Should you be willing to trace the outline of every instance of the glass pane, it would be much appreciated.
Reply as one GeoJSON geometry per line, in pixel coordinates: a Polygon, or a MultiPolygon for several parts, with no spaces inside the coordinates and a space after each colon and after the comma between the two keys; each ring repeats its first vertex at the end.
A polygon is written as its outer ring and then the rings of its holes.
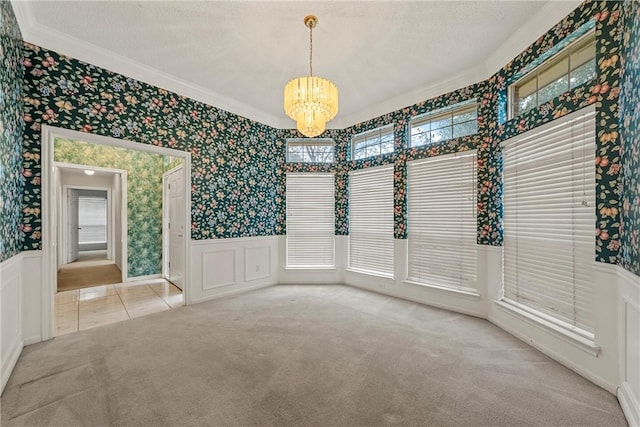
{"type": "Polygon", "coordinates": [[[595,59],[592,60],[571,71],[570,86],[572,89],[592,79],[596,76],[596,66],[595,59]]]}
{"type": "Polygon", "coordinates": [[[582,41],[573,48],[571,54],[571,65],[572,69],[578,68],[580,66],[594,59],[595,59],[595,34],[593,33],[582,41]]]}
{"type": "Polygon", "coordinates": [[[368,146],[366,149],[366,153],[367,157],[379,155],[380,153],[380,149],[379,145],[374,145],[372,146],[368,146]]]}
{"type": "Polygon", "coordinates": [[[474,120],[469,122],[454,124],[453,129],[453,137],[455,138],[463,136],[470,135],[477,133],[477,121],[474,120]]]}
{"type": "Polygon", "coordinates": [[[389,141],[383,142],[381,145],[381,152],[382,154],[391,153],[394,151],[394,147],[393,140],[391,140],[389,141]]]}
{"type": "Polygon", "coordinates": [[[538,90],[554,82],[556,82],[562,77],[568,74],[569,68],[569,64],[568,57],[566,56],[563,58],[561,58],[554,63],[547,67],[539,71],[538,76],[538,90]]]}
{"type": "Polygon", "coordinates": [[[433,129],[431,132],[431,139],[432,143],[436,143],[442,141],[447,140],[452,138],[452,129],[449,125],[449,127],[446,127],[438,129],[433,129]]]}
{"type": "Polygon", "coordinates": [[[524,98],[536,92],[536,85],[537,77],[535,73],[531,77],[516,86],[515,90],[515,94],[517,98],[524,98]]]}
{"type": "Polygon", "coordinates": [[[477,119],[477,111],[475,107],[474,107],[472,111],[469,111],[460,113],[456,113],[456,114],[453,118],[453,123],[459,123],[471,121],[477,119]]]}
{"type": "Polygon", "coordinates": [[[515,110],[515,115],[519,115],[527,112],[536,107],[536,97],[535,93],[533,93],[526,97],[522,98],[518,100],[518,108],[516,112],[515,110]]]}
{"type": "Polygon", "coordinates": [[[432,131],[440,128],[446,127],[450,127],[452,124],[452,119],[451,115],[447,116],[441,116],[437,118],[432,119],[431,124],[431,129],[432,131]]]}
{"type": "Polygon", "coordinates": [[[412,127],[411,132],[411,146],[413,147],[425,145],[430,143],[429,123],[425,124],[426,125],[412,127]]]}
{"type": "Polygon", "coordinates": [[[538,106],[560,95],[568,90],[568,78],[566,75],[538,90],[538,106]]]}
{"type": "Polygon", "coordinates": [[[366,157],[366,152],[364,149],[360,148],[356,148],[354,151],[354,160],[357,160],[362,159],[366,157]]]}

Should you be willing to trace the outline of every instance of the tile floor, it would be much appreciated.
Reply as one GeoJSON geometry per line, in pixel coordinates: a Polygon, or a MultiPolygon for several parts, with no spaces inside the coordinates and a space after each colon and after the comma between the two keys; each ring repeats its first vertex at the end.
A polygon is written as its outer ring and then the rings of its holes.
{"type": "Polygon", "coordinates": [[[55,295],[55,336],[116,322],[178,307],[183,305],[183,295],[180,289],[164,279],[155,279],[144,281],[100,286],[60,292],[55,295]]]}

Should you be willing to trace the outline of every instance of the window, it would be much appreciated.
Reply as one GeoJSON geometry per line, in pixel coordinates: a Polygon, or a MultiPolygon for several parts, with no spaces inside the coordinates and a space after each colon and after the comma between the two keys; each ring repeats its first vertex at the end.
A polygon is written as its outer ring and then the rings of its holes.
{"type": "Polygon", "coordinates": [[[433,144],[447,140],[477,133],[477,103],[475,99],[464,102],[440,109],[415,117],[411,121],[411,147],[433,144]]]}
{"type": "Polygon", "coordinates": [[[334,148],[335,144],[332,139],[304,138],[298,139],[287,139],[286,144],[286,161],[292,163],[332,163],[334,160],[334,148]]]}
{"type": "Polygon", "coordinates": [[[349,172],[349,268],[380,275],[393,276],[394,272],[394,170],[392,165],[349,172]]]}
{"type": "Polygon", "coordinates": [[[393,125],[389,125],[354,135],[352,138],[352,159],[357,160],[389,153],[393,153],[394,149],[394,132],[393,125]]]}
{"type": "Polygon", "coordinates": [[[334,201],[334,175],[326,173],[287,173],[286,178],[286,226],[287,246],[286,251],[287,267],[298,268],[331,268],[335,266],[334,245],[335,216],[334,201]]]}
{"type": "Polygon", "coordinates": [[[96,197],[80,196],[78,199],[78,244],[107,243],[107,199],[104,197],[96,197]]]}
{"type": "Polygon", "coordinates": [[[407,190],[408,208],[408,280],[415,283],[466,291],[472,291],[477,288],[477,248],[477,221],[476,217],[477,201],[477,157],[475,151],[442,156],[408,162],[407,190]]]}
{"type": "Polygon", "coordinates": [[[564,93],[593,79],[596,75],[595,44],[595,33],[592,31],[570,44],[558,54],[546,61],[510,87],[511,118],[527,112],[564,93]]]}
{"type": "Polygon", "coordinates": [[[503,142],[503,171],[504,239],[503,254],[504,300],[537,316],[592,339],[592,285],[593,275],[595,207],[595,115],[593,107],[588,112],[580,111],[503,142]]]}

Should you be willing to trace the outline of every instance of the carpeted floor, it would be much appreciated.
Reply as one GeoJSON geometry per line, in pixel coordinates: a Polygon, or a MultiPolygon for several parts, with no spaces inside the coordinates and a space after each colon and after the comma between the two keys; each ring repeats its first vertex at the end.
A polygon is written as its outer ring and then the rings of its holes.
{"type": "Polygon", "coordinates": [[[119,268],[111,261],[91,261],[72,263],[61,266],[57,274],[57,288],[58,292],[102,285],[120,283],[122,282],[122,274],[119,268]]]}
{"type": "Polygon", "coordinates": [[[277,286],[230,298],[203,303],[68,335],[25,348],[2,398],[2,426],[72,425],[182,426],[205,425],[230,426],[361,426],[396,425],[429,426],[626,426],[617,398],[486,321],[343,286],[277,286]]]}

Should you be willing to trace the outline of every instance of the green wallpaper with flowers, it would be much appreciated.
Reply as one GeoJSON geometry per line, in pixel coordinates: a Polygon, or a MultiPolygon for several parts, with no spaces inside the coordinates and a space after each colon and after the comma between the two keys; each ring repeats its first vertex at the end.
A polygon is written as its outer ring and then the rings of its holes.
{"type": "MultiPolygon", "coordinates": [[[[22,174],[22,155],[21,144],[23,129],[22,83],[23,69],[21,62],[22,50],[22,37],[10,1],[0,0],[0,263],[19,253],[22,248],[23,233],[21,229],[22,219],[22,210],[21,197],[23,189],[24,178],[22,174]]],[[[29,209],[40,209],[37,205],[29,209]]]]}
{"type": "Polygon", "coordinates": [[[621,72],[620,116],[622,149],[621,154],[623,166],[621,248],[621,265],[626,269],[640,276],[640,5],[639,1],[625,0],[623,7],[623,17],[624,21],[622,37],[622,49],[621,56],[623,63],[621,72]]]}
{"type": "MultiPolygon", "coordinates": [[[[276,172],[280,155],[275,145],[276,132],[273,128],[182,96],[30,44],[25,43],[23,64],[25,68],[24,87],[24,129],[23,150],[30,155],[24,158],[24,171],[30,178],[26,183],[23,194],[24,208],[29,209],[40,205],[40,132],[43,124],[185,151],[191,154],[192,163],[191,178],[192,184],[191,237],[197,240],[235,237],[275,235],[278,206],[276,202],[277,185],[276,172]]],[[[26,210],[22,219],[24,230],[24,249],[39,249],[41,245],[41,217],[39,211],[26,210]]]]}
{"type": "MultiPolygon", "coordinates": [[[[337,142],[336,163],[332,165],[285,164],[284,145],[286,137],[296,135],[296,131],[278,130],[35,46],[25,44],[24,151],[34,157],[24,159],[25,174],[29,175],[24,192],[24,208],[39,206],[39,134],[42,123],[189,151],[193,157],[192,238],[199,239],[285,234],[284,195],[284,174],[288,171],[334,171],[336,175],[336,234],[348,234],[348,170],[388,163],[395,164],[395,236],[406,239],[406,162],[412,159],[471,149],[478,149],[478,244],[502,245],[501,164],[500,141],[592,104],[597,108],[597,183],[597,221],[594,225],[596,260],[609,263],[620,262],[620,245],[631,246],[628,264],[634,263],[633,232],[627,229],[621,240],[620,215],[622,196],[619,115],[621,55],[620,51],[621,35],[628,30],[635,34],[633,20],[624,21],[631,27],[622,27],[621,10],[624,3],[613,1],[586,1],[487,80],[381,116],[342,130],[327,131],[324,136],[333,137],[337,142]],[[520,75],[560,48],[570,35],[586,26],[596,27],[597,75],[593,80],[571,90],[512,120],[506,120],[506,89],[520,75]],[[411,116],[469,99],[478,99],[478,134],[442,142],[434,146],[411,149],[406,144],[407,126],[411,116]],[[348,154],[350,135],[392,122],[396,126],[395,154],[373,159],[351,161],[348,154]]],[[[40,216],[28,210],[23,217],[26,249],[39,247],[40,216]]],[[[630,207],[625,215],[625,221],[635,227],[634,212],[630,207]]],[[[632,202],[636,196],[627,184],[624,197],[632,202]]],[[[623,7],[633,12],[632,1],[623,7]]]]}
{"type": "Polygon", "coordinates": [[[133,150],[59,138],[54,140],[54,160],[60,162],[127,170],[127,198],[128,276],[133,277],[157,274],[162,273],[162,176],[164,172],[164,156],[143,151],[133,150]]]}
{"type": "MultiPolygon", "coordinates": [[[[339,163],[336,170],[349,170],[393,163],[395,170],[395,238],[407,238],[406,203],[406,162],[414,159],[473,149],[478,150],[478,244],[502,245],[501,141],[594,103],[597,110],[597,151],[596,155],[597,189],[596,223],[594,227],[597,262],[618,263],[620,247],[620,218],[619,213],[620,195],[620,147],[618,107],[620,58],[620,3],[613,1],[596,1],[584,3],[552,28],[485,82],[481,82],[361,123],[345,130],[350,135],[389,124],[395,125],[395,152],[389,155],[355,161],[346,160],[346,167],[339,163]],[[579,30],[583,31],[595,26],[597,74],[593,80],[571,90],[512,120],[506,120],[506,92],[509,85],[542,60],[562,48],[571,34],[579,30]],[[407,143],[408,122],[416,115],[470,99],[478,99],[478,134],[446,141],[426,147],[410,148],[407,143]]],[[[348,212],[348,206],[343,206],[340,211],[348,212]]],[[[343,196],[338,200],[349,200],[343,196]]]]}

